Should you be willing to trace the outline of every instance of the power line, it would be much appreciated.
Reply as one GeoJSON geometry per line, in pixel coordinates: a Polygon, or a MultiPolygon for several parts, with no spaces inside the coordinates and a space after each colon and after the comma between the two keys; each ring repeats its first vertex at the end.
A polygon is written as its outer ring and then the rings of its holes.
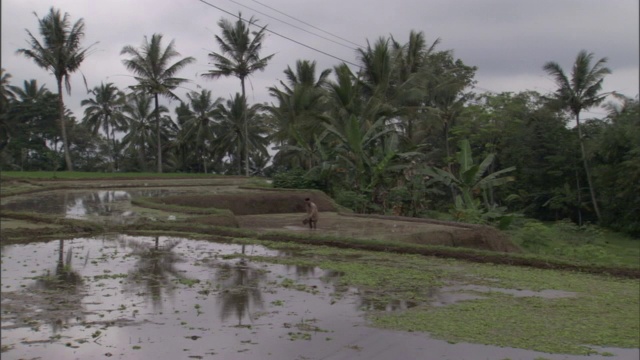
{"type": "MultiPolygon", "coordinates": [[[[268,28],[264,27],[265,31],[302,46],[317,52],[348,64],[359,68],[361,66],[354,63],[323,51],[310,46],[303,43],[280,34],[268,29],[268,28]]],[[[242,20],[249,24],[257,27],[258,25],[251,23],[245,19],[241,19],[239,16],[203,0],[197,0],[207,5],[223,12],[237,18],[242,20]]]]}
{"type": "Polygon", "coordinates": [[[305,22],[287,14],[267,5],[256,0],[251,0],[276,12],[288,17],[301,23],[320,31],[324,33],[352,44],[353,45],[357,46],[358,48],[362,48],[365,47],[361,45],[353,42],[347,39],[343,38],[339,36],[326,31],[306,22],[305,22]]]}
{"type": "Polygon", "coordinates": [[[332,39],[322,36],[295,25],[274,17],[269,15],[265,13],[250,7],[233,0],[227,0],[236,4],[244,7],[255,12],[272,19],[283,23],[305,32],[323,39],[334,43],[355,51],[358,49],[336,41],[332,39]]]}

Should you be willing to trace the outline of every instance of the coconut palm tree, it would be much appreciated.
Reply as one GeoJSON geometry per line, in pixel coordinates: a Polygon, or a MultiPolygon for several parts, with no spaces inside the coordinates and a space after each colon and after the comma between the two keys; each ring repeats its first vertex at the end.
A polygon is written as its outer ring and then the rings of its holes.
{"type": "Polygon", "coordinates": [[[311,143],[317,134],[323,131],[322,123],[327,121],[324,111],[327,98],[328,77],[332,69],[325,69],[316,77],[316,61],[311,62],[307,60],[297,60],[295,72],[290,66],[284,72],[287,78],[287,83],[281,81],[282,90],[276,86],[269,88],[270,95],[276,99],[277,105],[267,107],[270,114],[271,126],[274,130],[271,139],[280,146],[285,147],[306,146],[302,143],[311,143]]]}
{"type": "Polygon", "coordinates": [[[160,106],[157,110],[152,110],[151,99],[146,94],[138,93],[132,93],[128,99],[128,103],[123,112],[128,125],[128,132],[121,141],[124,149],[137,153],[139,161],[143,171],[147,171],[147,165],[146,157],[147,147],[154,144],[153,128],[152,123],[157,114],[161,114],[168,111],[164,106],[160,106]]]}
{"type": "Polygon", "coordinates": [[[14,95],[9,86],[11,75],[7,73],[3,67],[0,70],[0,151],[4,149],[8,145],[11,140],[11,127],[9,116],[9,109],[11,102],[14,98],[14,95]]]}
{"type": "MultiPolygon", "coordinates": [[[[259,31],[251,33],[249,29],[252,26],[256,26],[257,20],[252,17],[247,21],[242,19],[242,16],[240,12],[237,22],[233,23],[226,19],[221,19],[218,24],[222,31],[221,36],[216,35],[215,38],[221,50],[221,53],[212,52],[208,55],[212,62],[215,68],[201,75],[206,78],[216,79],[222,77],[234,76],[240,79],[242,93],[242,97],[246,99],[245,83],[245,79],[253,73],[257,71],[262,71],[266,68],[268,61],[275,55],[271,55],[261,58],[259,53],[262,47],[262,42],[264,38],[266,27],[261,27],[259,31]]],[[[245,175],[249,176],[249,163],[248,159],[249,153],[249,142],[244,142],[245,147],[244,151],[245,159],[245,175]]],[[[248,133],[248,122],[244,120],[244,130],[245,138],[249,138],[248,133]]]]}
{"type": "Polygon", "coordinates": [[[62,89],[63,80],[68,94],[70,94],[71,88],[69,78],[72,73],[78,70],[87,55],[91,46],[87,48],[81,47],[81,41],[84,36],[84,20],[80,19],[71,25],[68,12],[62,15],[60,11],[52,7],[47,15],[40,19],[38,18],[40,35],[43,37],[41,42],[27,29],[29,48],[18,49],[17,53],[31,59],[39,66],[53,73],[56,80],[58,92],[58,104],[61,133],[63,141],[67,170],[72,171],[73,166],[70,154],[66,127],[65,112],[62,89]]]}
{"type": "Polygon", "coordinates": [[[96,135],[101,128],[106,135],[108,143],[112,142],[111,155],[114,162],[114,166],[111,170],[117,170],[118,166],[116,147],[115,131],[120,130],[125,128],[127,123],[122,111],[126,103],[124,93],[119,90],[113,83],[102,84],[95,87],[91,92],[95,98],[86,99],[81,101],[81,106],[85,106],[83,122],[88,126],[91,131],[96,135]]]}
{"type": "MultiPolygon", "coordinates": [[[[15,142],[16,147],[12,147],[15,152],[31,151],[38,153],[48,152],[47,142],[52,143],[56,148],[59,137],[59,132],[56,125],[58,117],[58,96],[50,92],[44,85],[40,86],[34,79],[23,82],[23,87],[9,85],[8,89],[12,96],[8,117],[9,125],[6,130],[7,138],[7,144],[15,142]]],[[[68,120],[68,109],[65,113],[68,120]]]]}
{"type": "Polygon", "coordinates": [[[601,93],[603,81],[605,76],[611,73],[610,69],[605,66],[608,58],[601,58],[591,66],[594,54],[583,50],[578,53],[572,69],[571,78],[568,78],[559,64],[555,62],[547,62],[543,68],[548,74],[552,76],[558,88],[555,94],[556,98],[563,107],[567,109],[575,116],[582,156],[592,202],[598,221],[601,221],[601,214],[597,203],[595,190],[592,181],[586,153],[580,120],[580,114],[582,110],[586,110],[603,102],[610,93],[601,93]]]}
{"type": "Polygon", "coordinates": [[[7,73],[5,69],[1,67],[0,72],[0,113],[4,114],[6,112],[8,104],[14,97],[10,89],[10,85],[11,74],[7,73]]]}
{"type": "MultiPolygon", "coordinates": [[[[219,103],[217,109],[219,117],[219,121],[215,131],[217,135],[215,147],[219,156],[228,155],[234,157],[238,165],[238,174],[242,173],[242,150],[246,151],[250,148],[245,145],[248,141],[256,152],[268,157],[267,147],[269,142],[266,134],[266,128],[257,120],[261,118],[259,112],[263,107],[258,104],[248,107],[244,98],[241,94],[236,93],[234,97],[228,100],[224,103],[219,103]]],[[[244,155],[245,161],[248,161],[249,156],[244,155]]]]}
{"type": "Polygon", "coordinates": [[[170,60],[181,55],[176,51],[173,39],[165,49],[162,45],[163,34],[153,34],[150,40],[145,36],[143,43],[139,49],[129,46],[125,46],[121,51],[121,55],[128,55],[132,58],[123,60],[123,64],[132,72],[136,75],[135,78],[139,83],[133,88],[144,92],[153,96],[155,103],[156,133],[157,161],[157,168],[158,174],[162,172],[161,124],[161,119],[159,111],[160,107],[158,101],[160,95],[173,99],[180,99],[172,92],[179,86],[189,80],[174,76],[182,69],[196,60],[192,57],[187,57],[179,60],[171,65],[170,60]]]}
{"type": "Polygon", "coordinates": [[[186,96],[189,100],[190,111],[183,116],[184,123],[182,126],[182,131],[180,137],[180,141],[184,143],[187,142],[194,144],[196,149],[199,154],[203,164],[203,168],[205,173],[207,172],[207,153],[211,145],[215,138],[214,128],[215,120],[218,115],[218,106],[222,100],[221,98],[213,100],[211,95],[211,91],[204,89],[200,92],[191,92],[186,96]]]}

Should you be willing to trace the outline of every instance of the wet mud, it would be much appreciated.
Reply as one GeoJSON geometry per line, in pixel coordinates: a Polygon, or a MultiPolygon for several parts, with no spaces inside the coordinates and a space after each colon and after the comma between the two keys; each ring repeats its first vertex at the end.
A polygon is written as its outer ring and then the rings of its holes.
{"type": "MultiPolygon", "coordinates": [[[[140,237],[115,235],[109,236],[4,246],[2,250],[2,359],[86,359],[91,358],[142,359],[215,358],[224,359],[464,359],[492,358],[532,359],[540,357],[548,359],[581,359],[585,357],[545,354],[532,351],[471,344],[453,344],[421,334],[376,329],[368,326],[364,316],[367,311],[402,311],[414,305],[410,302],[396,301],[374,307],[363,290],[337,287],[341,274],[314,267],[264,263],[251,260],[252,256],[287,257],[290,253],[266,249],[260,246],[209,242],[167,237],[140,237]]],[[[451,287],[432,290],[433,303],[444,306],[465,300],[467,292],[502,291],[501,289],[468,286],[451,287]]],[[[636,355],[634,349],[604,349],[612,351],[621,359],[636,355]]],[[[521,293],[514,296],[574,296],[570,294],[545,292],[521,293]]]]}
{"type": "MultiPolygon", "coordinates": [[[[504,253],[466,253],[441,247],[423,252],[368,243],[348,244],[324,237],[383,240],[392,239],[409,244],[436,243],[452,247],[467,245],[447,243],[451,233],[474,234],[480,231],[447,223],[406,221],[395,218],[370,218],[340,215],[329,198],[323,205],[318,230],[310,230],[300,223],[305,213],[297,207],[298,193],[267,195],[257,189],[241,190],[242,178],[217,184],[189,181],[187,186],[173,186],[181,181],[124,180],[112,187],[102,181],[58,182],[47,186],[65,187],[55,191],[40,189],[29,194],[1,197],[1,211],[12,214],[10,219],[2,216],[2,289],[2,359],[84,359],[95,358],[140,359],[543,359],[638,359],[639,349],[593,348],[594,356],[580,356],[543,353],[529,350],[465,343],[451,343],[425,334],[371,328],[366,315],[372,312],[403,312],[417,306],[449,307],[466,301],[481,300],[497,292],[511,297],[570,298],[578,295],[569,291],[512,289],[473,283],[451,283],[427,289],[428,301],[419,303],[407,298],[373,302],[371,289],[339,286],[343,274],[313,266],[288,265],[256,261],[255,257],[287,258],[296,254],[257,246],[211,241],[241,237],[242,231],[250,231],[250,238],[403,253],[538,267],[534,260],[507,258],[504,253]],[[236,228],[218,228],[221,218],[131,205],[131,200],[140,196],[170,206],[212,206],[223,209],[250,208],[233,216],[236,228]],[[209,235],[209,242],[165,234],[172,232],[209,235]],[[260,205],[239,201],[243,190],[264,201],[260,205]],[[163,236],[124,235],[137,232],[160,232],[163,236]],[[33,241],[60,232],[54,241],[33,241]],[[20,237],[20,243],[6,242],[6,238],[20,237]],[[75,233],[91,234],[79,238],[75,233]]],[[[483,237],[466,236],[467,241],[485,246],[504,246],[498,242],[482,245],[483,237]]]]}

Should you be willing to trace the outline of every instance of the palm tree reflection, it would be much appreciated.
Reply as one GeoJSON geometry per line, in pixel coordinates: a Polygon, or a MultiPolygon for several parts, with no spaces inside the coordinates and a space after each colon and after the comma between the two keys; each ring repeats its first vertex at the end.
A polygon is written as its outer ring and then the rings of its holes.
{"type": "Polygon", "coordinates": [[[68,249],[65,258],[64,251],[64,240],[60,239],[59,242],[59,255],[54,274],[52,276],[49,270],[45,276],[38,277],[35,284],[36,289],[53,290],[60,290],[65,292],[76,293],[83,284],[83,278],[76,272],[72,268],[71,264],[73,247],[68,249]]]}
{"type": "Polygon", "coordinates": [[[165,242],[161,248],[159,244],[159,236],[155,236],[155,245],[139,240],[135,240],[129,239],[125,245],[134,250],[130,253],[138,258],[134,268],[129,274],[128,278],[130,281],[125,288],[126,291],[141,293],[146,297],[150,297],[154,311],[161,311],[163,296],[174,297],[176,285],[173,280],[186,279],[176,267],[177,263],[186,261],[183,256],[173,251],[180,242],[180,240],[170,240],[165,242]]]}
{"type": "Polygon", "coordinates": [[[49,306],[47,310],[49,314],[55,313],[55,316],[47,316],[50,320],[52,329],[54,333],[59,331],[68,324],[70,319],[82,320],[84,317],[82,298],[85,294],[84,290],[85,284],[82,276],[72,268],[73,248],[69,248],[65,257],[64,252],[64,239],[59,240],[59,255],[53,275],[48,269],[45,275],[38,277],[31,288],[37,292],[41,292],[49,306]]]}
{"type": "Polygon", "coordinates": [[[238,321],[238,325],[241,326],[244,319],[248,317],[250,322],[253,322],[251,315],[255,308],[263,308],[263,301],[260,287],[260,283],[266,279],[266,274],[263,270],[252,268],[246,259],[241,259],[236,263],[224,263],[219,265],[217,280],[221,287],[220,298],[222,303],[221,310],[221,317],[222,321],[226,320],[229,316],[235,315],[238,321]]]}

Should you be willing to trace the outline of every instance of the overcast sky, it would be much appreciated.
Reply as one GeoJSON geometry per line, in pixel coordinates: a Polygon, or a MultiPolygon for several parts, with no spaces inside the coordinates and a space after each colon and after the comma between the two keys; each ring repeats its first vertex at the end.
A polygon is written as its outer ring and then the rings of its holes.
{"type": "MultiPolygon", "coordinates": [[[[136,82],[122,64],[121,48],[126,45],[141,46],[144,36],[160,33],[164,35],[165,47],[171,39],[182,56],[193,56],[197,61],[177,75],[192,80],[184,87],[189,90],[210,89],[214,96],[226,98],[241,90],[238,78],[206,80],[199,75],[212,68],[206,55],[211,51],[220,52],[213,37],[219,33],[218,21],[223,17],[233,20],[232,15],[241,11],[245,18],[254,16],[271,31],[264,40],[262,56],[276,54],[265,71],[254,74],[247,85],[249,102],[271,102],[266,89],[284,78],[283,71],[289,64],[293,68],[297,59],[316,60],[318,70],[334,67],[343,60],[357,64],[355,44],[364,46],[382,36],[392,36],[404,44],[411,30],[422,31],[429,43],[440,38],[439,50],[453,50],[455,56],[468,65],[477,66],[477,90],[494,92],[534,90],[544,93],[554,92],[556,86],[541,68],[546,61],[557,61],[568,74],[578,52],[583,49],[594,53],[596,59],[606,56],[612,73],[604,82],[604,91],[615,91],[634,98],[639,93],[639,1],[635,0],[405,0],[390,1],[370,0],[207,0],[215,8],[199,0],[2,0],[1,65],[12,77],[12,84],[21,86],[24,80],[36,79],[55,93],[56,88],[53,76],[26,58],[16,55],[16,49],[28,47],[26,28],[39,38],[35,13],[42,18],[52,6],[70,14],[72,23],[83,17],[86,28],[85,46],[92,46],[91,54],[81,66],[81,73],[72,74],[72,93],[65,102],[78,119],[82,118],[80,101],[88,97],[82,78],[83,73],[90,88],[110,81],[122,89],[136,82]],[[306,45],[300,45],[284,37],[306,45]]],[[[595,109],[582,117],[601,117],[604,111],[595,109]]]]}

